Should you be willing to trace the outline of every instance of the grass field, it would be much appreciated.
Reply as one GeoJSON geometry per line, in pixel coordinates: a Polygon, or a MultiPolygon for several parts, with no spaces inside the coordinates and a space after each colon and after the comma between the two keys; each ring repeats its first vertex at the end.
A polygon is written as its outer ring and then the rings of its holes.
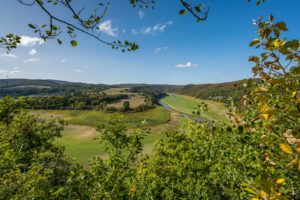
{"type": "MultiPolygon", "coordinates": [[[[105,155],[104,149],[104,145],[99,141],[100,133],[93,127],[77,125],[67,125],[62,133],[62,137],[57,139],[57,142],[65,147],[66,154],[73,158],[77,159],[79,161],[85,165],[83,166],[88,166],[89,161],[95,156],[100,155],[102,156],[105,155]]],[[[171,131],[180,129],[187,123],[187,119],[180,117],[178,114],[172,113],[168,122],[150,127],[150,134],[145,137],[143,141],[144,147],[143,153],[150,154],[156,142],[166,137],[165,133],[171,131]]],[[[133,129],[128,130],[133,132],[133,129]]]]}
{"type": "MultiPolygon", "coordinates": [[[[54,118],[67,120],[70,124],[77,125],[96,127],[99,125],[106,125],[110,122],[116,118],[116,114],[103,112],[104,111],[82,110],[37,110],[31,112],[43,119],[49,119],[54,118]]],[[[159,125],[160,124],[167,123],[170,119],[170,112],[161,107],[156,107],[156,108],[148,110],[144,112],[130,113],[118,114],[122,116],[122,122],[129,128],[135,128],[140,126],[142,121],[146,120],[149,126],[159,125]]]]}
{"type": "MultiPolygon", "coordinates": [[[[100,137],[100,133],[96,131],[97,125],[105,124],[108,125],[110,121],[114,119],[115,114],[107,113],[99,111],[87,111],[65,110],[38,110],[30,112],[44,119],[65,119],[69,124],[62,133],[62,137],[57,139],[57,142],[65,147],[67,155],[78,160],[86,166],[88,166],[88,162],[96,155],[105,155],[103,144],[101,144],[99,139],[95,139],[100,137]]],[[[183,124],[187,123],[187,119],[183,118],[177,114],[168,111],[161,107],[156,107],[156,108],[148,110],[144,112],[136,113],[129,113],[123,114],[122,120],[128,128],[130,132],[141,126],[141,121],[145,120],[148,122],[147,126],[151,129],[150,134],[146,136],[143,141],[145,154],[150,154],[156,142],[157,141],[166,137],[164,133],[174,130],[178,130],[183,124]]]]}
{"type": "Polygon", "coordinates": [[[229,123],[229,121],[226,117],[226,113],[228,112],[225,106],[221,103],[213,101],[207,100],[203,100],[188,96],[181,95],[175,94],[169,94],[169,95],[162,99],[161,102],[168,105],[171,108],[176,111],[187,114],[192,115],[192,113],[197,107],[197,106],[203,102],[207,104],[208,105],[209,111],[202,114],[202,117],[219,122],[229,123]]]}
{"type": "MultiPolygon", "coordinates": [[[[105,156],[104,147],[98,138],[100,137],[100,133],[95,130],[98,125],[107,125],[116,118],[116,114],[102,112],[101,111],[58,110],[39,110],[30,112],[44,119],[65,119],[69,124],[62,133],[62,137],[56,140],[57,142],[65,147],[67,155],[78,160],[87,167],[90,160],[97,155],[105,156]]],[[[145,137],[143,141],[144,147],[143,153],[147,154],[151,154],[153,148],[156,142],[166,137],[164,133],[171,131],[184,131],[188,121],[188,119],[183,117],[177,112],[171,112],[161,107],[156,107],[156,108],[148,110],[144,112],[134,113],[124,113],[121,121],[126,125],[130,132],[141,126],[141,121],[145,120],[148,122],[147,126],[151,129],[150,134],[145,137]]],[[[209,101],[200,100],[192,97],[173,94],[171,94],[163,99],[162,102],[167,104],[173,109],[182,113],[191,114],[198,104],[204,102],[208,104],[210,111],[203,114],[203,117],[221,122],[228,122],[225,116],[227,109],[220,103],[209,101]]]]}

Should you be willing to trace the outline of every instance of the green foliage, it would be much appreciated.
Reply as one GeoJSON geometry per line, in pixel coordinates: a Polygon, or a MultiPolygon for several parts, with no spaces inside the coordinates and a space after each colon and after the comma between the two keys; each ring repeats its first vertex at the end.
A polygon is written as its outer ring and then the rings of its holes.
{"type": "Polygon", "coordinates": [[[70,41],[70,42],[73,47],[76,47],[78,45],[77,41],[73,40],[70,41]]]}
{"type": "MultiPolygon", "coordinates": [[[[66,191],[72,191],[74,186],[71,174],[74,170],[78,172],[82,171],[81,167],[73,163],[63,155],[63,148],[54,144],[55,138],[60,137],[60,133],[62,129],[62,122],[46,122],[38,120],[32,116],[27,114],[24,110],[20,110],[16,104],[9,98],[0,101],[1,108],[9,107],[2,115],[0,119],[0,182],[2,183],[0,187],[1,199],[59,199],[66,198],[66,191]]],[[[75,189],[74,192],[67,194],[76,198],[84,197],[84,193],[78,193],[75,189]]]]}
{"type": "Polygon", "coordinates": [[[300,65],[299,46],[299,40],[289,40],[281,35],[288,29],[284,22],[274,22],[274,17],[270,16],[269,21],[264,21],[260,18],[255,22],[258,28],[257,31],[260,38],[254,40],[250,45],[258,48],[262,47],[264,51],[260,56],[260,58],[256,56],[250,57],[249,61],[255,62],[255,65],[252,70],[255,76],[259,76],[262,80],[261,84],[255,83],[252,89],[244,99],[244,103],[246,107],[246,113],[242,115],[241,121],[243,125],[253,132],[261,131],[264,135],[261,144],[273,149],[274,154],[272,156],[266,151],[264,155],[266,156],[265,162],[268,167],[273,166],[273,170],[277,170],[277,166],[285,170],[281,176],[275,176],[269,172],[264,175],[269,178],[269,186],[265,189],[262,179],[251,184],[251,187],[256,189],[256,196],[265,199],[275,199],[281,197],[288,199],[299,199],[299,177],[300,163],[298,159],[299,138],[300,108],[299,101],[300,75],[295,69],[300,65]],[[273,143],[268,137],[275,134],[280,138],[281,144],[273,143]]]}
{"type": "Polygon", "coordinates": [[[12,33],[9,34],[5,36],[1,37],[0,38],[0,48],[2,48],[6,49],[7,53],[8,53],[13,49],[17,48],[17,46],[21,41],[21,37],[17,36],[12,33]]]}
{"type": "Polygon", "coordinates": [[[128,99],[128,94],[122,94],[108,95],[104,92],[99,93],[99,92],[77,92],[73,94],[58,95],[56,96],[51,96],[31,97],[25,98],[24,104],[23,108],[31,109],[62,110],[89,110],[93,109],[98,110],[104,110],[105,106],[109,103],[113,103],[123,99],[128,99]]]}
{"type": "Polygon", "coordinates": [[[130,110],[130,105],[129,101],[124,101],[123,104],[123,111],[126,112],[130,110]]]}

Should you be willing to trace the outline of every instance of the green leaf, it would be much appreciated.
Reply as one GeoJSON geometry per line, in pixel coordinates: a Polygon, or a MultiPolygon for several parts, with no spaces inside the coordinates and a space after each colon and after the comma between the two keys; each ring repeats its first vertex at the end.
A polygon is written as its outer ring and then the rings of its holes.
{"type": "Polygon", "coordinates": [[[195,9],[197,12],[201,12],[200,6],[196,6],[195,9]]]}
{"type": "Polygon", "coordinates": [[[57,39],[57,42],[60,46],[62,43],[63,42],[59,39],[57,39]]]}
{"type": "Polygon", "coordinates": [[[36,28],[33,24],[28,24],[29,27],[33,29],[37,29],[36,28]]]}
{"type": "Polygon", "coordinates": [[[72,42],[70,42],[73,47],[76,47],[78,45],[77,41],[73,40],[70,41],[72,42]]]}
{"type": "Polygon", "coordinates": [[[260,43],[262,41],[258,39],[254,39],[249,45],[251,47],[256,45],[260,43]]]}

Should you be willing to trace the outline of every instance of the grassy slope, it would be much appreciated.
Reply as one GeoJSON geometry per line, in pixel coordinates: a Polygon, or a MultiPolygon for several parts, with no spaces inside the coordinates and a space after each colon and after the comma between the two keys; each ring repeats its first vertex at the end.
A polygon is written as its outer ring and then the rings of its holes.
{"type": "Polygon", "coordinates": [[[65,147],[66,154],[73,158],[77,159],[81,162],[86,166],[88,165],[88,161],[92,159],[94,156],[103,154],[103,146],[104,145],[100,144],[100,141],[95,139],[95,138],[99,137],[99,133],[97,132],[95,128],[90,127],[86,126],[72,125],[70,125],[66,127],[62,134],[64,136],[58,139],[57,138],[57,142],[65,147]]]}
{"type": "Polygon", "coordinates": [[[180,112],[192,115],[192,113],[198,105],[202,103],[203,102],[207,104],[209,108],[209,111],[202,114],[202,117],[212,120],[220,122],[229,123],[229,122],[226,117],[227,110],[221,103],[213,101],[207,100],[203,100],[188,96],[181,95],[175,94],[169,94],[169,95],[162,99],[161,101],[166,104],[173,109],[180,112]]]}

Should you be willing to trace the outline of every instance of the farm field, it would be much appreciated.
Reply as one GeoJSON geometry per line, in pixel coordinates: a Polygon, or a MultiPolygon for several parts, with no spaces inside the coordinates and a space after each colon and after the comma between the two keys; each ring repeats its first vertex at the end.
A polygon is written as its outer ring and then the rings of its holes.
{"type": "Polygon", "coordinates": [[[130,132],[142,126],[141,122],[145,120],[147,122],[146,126],[150,129],[150,133],[143,140],[144,147],[143,154],[151,154],[156,142],[166,137],[165,133],[172,131],[185,131],[184,127],[188,124],[188,119],[182,116],[179,112],[189,114],[196,108],[198,104],[204,102],[208,104],[209,112],[204,113],[202,116],[203,117],[221,122],[229,123],[225,116],[227,109],[220,103],[197,99],[192,97],[174,94],[170,94],[161,100],[164,103],[170,106],[175,111],[169,111],[162,107],[156,106],[158,107],[143,112],[131,113],[108,113],[103,111],[85,110],[39,110],[31,111],[32,114],[36,115],[45,120],[54,119],[62,119],[67,120],[68,124],[62,133],[62,137],[56,140],[58,143],[64,146],[66,150],[66,154],[82,163],[87,167],[89,162],[96,155],[105,156],[104,147],[100,140],[100,133],[96,131],[97,126],[109,126],[111,121],[117,118],[121,120],[127,127],[130,132]]]}
{"type": "Polygon", "coordinates": [[[211,120],[213,120],[220,123],[229,123],[229,121],[226,117],[226,114],[228,111],[225,106],[221,103],[209,100],[204,100],[195,98],[190,96],[180,95],[172,93],[160,100],[162,101],[161,102],[167,105],[174,110],[183,113],[190,115],[194,114],[192,113],[197,107],[197,106],[203,102],[208,105],[209,111],[202,114],[202,117],[211,120]]]}
{"type": "Polygon", "coordinates": [[[109,107],[122,108],[124,102],[127,101],[129,102],[131,108],[135,108],[139,106],[144,104],[145,102],[145,98],[143,96],[139,95],[132,95],[130,98],[119,101],[115,103],[113,103],[106,105],[109,107]]]}
{"type": "Polygon", "coordinates": [[[109,107],[113,107],[118,108],[118,109],[122,107],[124,102],[128,100],[131,108],[135,108],[143,104],[145,104],[145,97],[135,92],[131,92],[130,93],[129,88],[110,88],[106,90],[105,89],[105,93],[110,94],[108,95],[125,94],[129,96],[129,98],[128,99],[124,99],[114,103],[110,103],[106,105],[109,107]]]}

